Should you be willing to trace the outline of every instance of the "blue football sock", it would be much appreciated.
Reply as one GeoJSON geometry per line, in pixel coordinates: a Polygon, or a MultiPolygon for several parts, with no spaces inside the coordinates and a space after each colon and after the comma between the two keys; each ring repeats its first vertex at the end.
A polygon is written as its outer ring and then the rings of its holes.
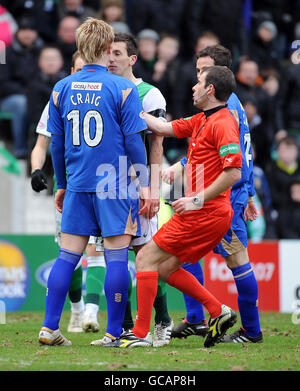
{"type": "Polygon", "coordinates": [[[238,293],[238,305],[240,313],[242,325],[248,335],[252,337],[257,337],[261,330],[260,327],[258,307],[258,287],[256,279],[250,263],[248,263],[235,267],[231,269],[236,285],[238,293]]]}
{"type": "Polygon", "coordinates": [[[71,280],[75,268],[81,258],[82,254],[74,252],[61,248],[57,259],[52,268],[48,278],[47,287],[46,305],[45,316],[43,326],[53,330],[59,329],[59,323],[71,280]]]}
{"type": "MultiPolygon", "coordinates": [[[[202,304],[191,297],[183,293],[186,308],[187,312],[187,316],[186,317],[188,322],[194,323],[198,323],[203,320],[205,319],[204,309],[202,304]]],[[[194,264],[190,263],[186,263],[182,265],[182,267],[196,277],[199,282],[203,285],[204,281],[203,273],[202,268],[200,262],[198,262],[194,264]]]]}
{"type": "Polygon", "coordinates": [[[129,279],[128,272],[128,247],[121,249],[104,249],[104,254],[107,266],[104,286],[107,303],[107,325],[106,332],[114,337],[118,338],[122,332],[122,328],[128,296],[129,279]]]}

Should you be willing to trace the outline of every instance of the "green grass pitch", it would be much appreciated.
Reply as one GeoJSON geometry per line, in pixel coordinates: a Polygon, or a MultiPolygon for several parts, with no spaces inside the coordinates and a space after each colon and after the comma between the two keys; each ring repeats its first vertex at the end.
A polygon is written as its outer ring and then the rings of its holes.
{"type": "MultiPolygon", "coordinates": [[[[267,313],[261,313],[261,324],[264,336],[264,344],[219,344],[209,349],[203,347],[203,338],[195,336],[180,340],[173,338],[168,346],[159,348],[142,348],[128,349],[104,348],[89,345],[92,340],[102,338],[106,323],[106,312],[100,312],[99,320],[101,328],[99,333],[66,333],[70,312],[64,311],[61,322],[60,327],[64,335],[72,341],[73,345],[69,347],[61,347],[39,346],[38,341],[38,333],[42,323],[44,314],[40,312],[19,312],[6,314],[6,324],[0,324],[0,371],[114,371],[114,373],[121,371],[282,371],[300,371],[300,326],[292,323],[291,314],[267,313]]],[[[176,325],[184,315],[184,312],[176,311],[170,311],[176,325]]],[[[239,321],[231,330],[235,331],[240,325],[239,321]]]]}

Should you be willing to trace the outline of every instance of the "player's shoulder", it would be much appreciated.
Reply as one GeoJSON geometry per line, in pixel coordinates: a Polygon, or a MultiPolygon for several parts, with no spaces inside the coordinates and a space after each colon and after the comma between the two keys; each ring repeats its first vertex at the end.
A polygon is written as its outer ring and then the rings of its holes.
{"type": "Polygon", "coordinates": [[[73,78],[74,75],[69,75],[65,77],[60,80],[55,84],[53,89],[56,91],[62,90],[62,89],[70,83],[73,78]]]}
{"type": "Polygon", "coordinates": [[[224,108],[218,111],[214,117],[214,121],[213,124],[215,129],[215,127],[217,128],[222,127],[220,128],[231,126],[237,127],[237,123],[234,117],[231,112],[231,111],[228,107],[224,107],[224,108]]]}
{"type": "Polygon", "coordinates": [[[215,121],[221,121],[225,119],[230,121],[234,120],[234,119],[231,113],[231,109],[226,105],[227,106],[223,108],[218,111],[216,116],[215,117],[215,121]]]}
{"type": "Polygon", "coordinates": [[[150,93],[152,94],[150,95],[162,96],[163,98],[163,96],[160,90],[155,86],[149,83],[144,81],[141,79],[137,79],[136,87],[137,86],[139,93],[139,94],[144,96],[150,93]]]}
{"type": "Polygon", "coordinates": [[[232,93],[229,98],[227,102],[227,106],[230,111],[235,111],[240,112],[244,110],[241,102],[238,97],[235,93],[232,93]]]}
{"type": "Polygon", "coordinates": [[[157,87],[149,85],[153,88],[148,89],[147,96],[148,96],[154,99],[160,100],[164,102],[166,102],[164,97],[162,93],[157,87]]]}
{"type": "Polygon", "coordinates": [[[137,79],[137,80],[136,84],[139,96],[143,106],[144,111],[146,112],[150,112],[158,109],[166,111],[166,101],[163,95],[160,90],[156,87],[146,82],[145,82],[141,79],[137,79]]]}
{"type": "Polygon", "coordinates": [[[155,86],[149,83],[144,81],[143,79],[139,78],[136,83],[137,88],[141,89],[142,90],[148,91],[152,89],[157,88],[155,86]]]}
{"type": "Polygon", "coordinates": [[[109,76],[108,76],[111,81],[112,82],[117,86],[121,87],[122,89],[125,88],[136,88],[135,84],[131,81],[124,77],[114,74],[108,73],[109,76]]]}

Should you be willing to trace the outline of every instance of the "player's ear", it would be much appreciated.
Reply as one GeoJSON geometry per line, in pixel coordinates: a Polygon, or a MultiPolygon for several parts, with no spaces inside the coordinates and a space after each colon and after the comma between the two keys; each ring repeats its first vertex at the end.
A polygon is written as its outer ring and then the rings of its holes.
{"type": "Polygon", "coordinates": [[[137,59],[137,55],[131,55],[130,58],[130,65],[132,66],[136,63],[137,59]]]}
{"type": "Polygon", "coordinates": [[[213,84],[209,84],[206,88],[206,93],[211,95],[212,94],[216,93],[215,92],[215,89],[213,84]]]}

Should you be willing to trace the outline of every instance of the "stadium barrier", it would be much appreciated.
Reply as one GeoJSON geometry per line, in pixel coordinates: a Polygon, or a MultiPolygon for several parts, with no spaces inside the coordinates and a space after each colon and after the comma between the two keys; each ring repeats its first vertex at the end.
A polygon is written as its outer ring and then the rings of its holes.
{"type": "MultiPolygon", "coordinates": [[[[0,302],[7,312],[44,310],[47,279],[58,252],[58,247],[52,235],[0,235],[0,302]]],[[[295,309],[295,303],[300,301],[300,240],[283,240],[279,241],[264,241],[257,243],[249,243],[249,254],[251,263],[258,282],[259,292],[259,310],[264,311],[271,311],[292,313],[295,309]]],[[[211,252],[203,259],[205,281],[205,285],[220,300],[233,308],[237,310],[237,292],[233,278],[222,257],[211,252]]],[[[167,286],[168,298],[168,305],[170,310],[185,310],[182,294],[174,288],[167,286]]],[[[129,267],[133,281],[132,309],[136,310],[136,299],[135,288],[136,284],[134,256],[130,250],[129,261],[129,267]]],[[[86,260],[83,256],[82,264],[83,268],[83,295],[85,295],[86,260]]],[[[100,310],[107,309],[103,291],[100,303],[100,310]]],[[[69,309],[69,302],[67,298],[65,308],[69,309]]]]}

